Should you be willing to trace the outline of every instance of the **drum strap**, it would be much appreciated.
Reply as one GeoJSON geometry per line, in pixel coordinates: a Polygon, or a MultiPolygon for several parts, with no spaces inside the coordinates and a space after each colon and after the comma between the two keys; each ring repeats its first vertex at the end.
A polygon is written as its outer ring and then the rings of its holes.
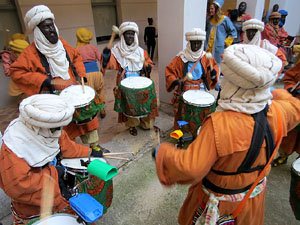
{"type": "MultiPolygon", "coordinates": [[[[51,72],[50,74],[49,64],[45,56],[37,49],[37,51],[39,55],[42,66],[44,67],[46,71],[46,75],[51,79],[52,79],[51,72]]],[[[76,80],[79,81],[80,81],[80,78],[78,74],[76,69],[71,61],[69,56],[66,50],[65,49],[66,53],[66,57],[69,62],[69,66],[70,65],[74,75],[75,75],[76,80]]],[[[87,81],[86,78],[85,81],[87,81]]]]}

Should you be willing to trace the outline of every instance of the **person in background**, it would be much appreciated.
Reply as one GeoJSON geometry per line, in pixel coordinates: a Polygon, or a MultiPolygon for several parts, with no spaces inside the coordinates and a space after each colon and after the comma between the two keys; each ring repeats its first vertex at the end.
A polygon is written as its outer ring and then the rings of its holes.
{"type": "MultiPolygon", "coordinates": [[[[9,43],[8,50],[4,50],[0,53],[2,60],[3,64],[4,74],[9,78],[11,74],[9,69],[10,69],[12,62],[13,64],[21,53],[29,44],[26,40],[22,39],[17,39],[19,38],[23,38],[24,35],[20,34],[21,33],[16,33],[11,37],[11,41],[9,43]]],[[[9,84],[9,95],[12,96],[22,96],[23,93],[17,85],[12,79],[10,79],[9,84]]]]}
{"type": "MultiPolygon", "coordinates": [[[[118,71],[116,82],[117,87],[122,79],[129,77],[141,76],[146,74],[149,78],[152,70],[153,64],[146,51],[139,46],[138,38],[139,30],[137,24],[134,22],[124,22],[119,26],[119,31],[120,41],[113,46],[111,50],[106,47],[103,51],[103,62],[102,64],[104,69],[113,69],[118,71]]],[[[154,120],[157,115],[158,117],[158,110],[155,106],[149,116],[141,118],[128,117],[123,113],[119,113],[118,122],[124,122],[129,129],[129,133],[134,136],[137,136],[137,131],[136,127],[139,126],[144,129],[151,129],[154,125],[154,120]]]]}
{"type": "Polygon", "coordinates": [[[176,88],[172,102],[174,106],[174,129],[178,129],[177,121],[180,120],[180,112],[178,112],[180,101],[180,97],[185,91],[195,89],[193,90],[198,90],[202,89],[207,90],[214,89],[218,82],[219,70],[218,66],[216,62],[213,58],[209,59],[206,57],[206,53],[203,49],[206,36],[205,32],[199,28],[194,28],[190,31],[185,33],[185,37],[188,42],[185,49],[179,52],[169,65],[166,67],[165,71],[166,87],[168,92],[172,91],[176,88]],[[188,72],[196,65],[192,72],[192,80],[184,80],[186,77],[188,72]],[[213,68],[210,68],[210,60],[212,61],[213,68]]]}
{"type": "MultiPolygon", "coordinates": [[[[89,43],[92,39],[93,35],[91,31],[86,28],[81,28],[77,29],[76,34],[77,40],[76,47],[80,52],[85,68],[87,79],[87,85],[92,87],[104,102],[104,79],[103,74],[98,67],[97,62],[101,63],[100,64],[100,68],[101,68],[102,56],[97,47],[94,46],[89,43]]],[[[100,117],[103,118],[106,116],[105,109],[104,109],[100,111],[100,117]]]]}
{"type": "Polygon", "coordinates": [[[280,10],[278,11],[281,15],[279,26],[280,27],[284,26],[286,20],[287,14],[288,16],[288,11],[284,10],[280,10]]]}
{"type": "MultiPolygon", "coordinates": [[[[300,122],[296,127],[288,132],[287,137],[283,138],[279,151],[279,156],[274,160],[273,165],[275,167],[280,166],[278,165],[286,164],[289,156],[290,155],[295,152],[299,155],[300,155],[300,122]]],[[[293,91],[293,89],[300,81],[300,61],[298,61],[295,65],[285,72],[285,75],[283,79],[284,87],[287,91],[288,91],[295,97],[300,100],[300,86],[296,87],[293,91]]]]}
{"type": "Polygon", "coordinates": [[[215,0],[210,6],[210,16],[208,19],[206,29],[206,40],[204,48],[207,52],[211,52],[216,61],[219,65],[221,61],[221,56],[224,52],[224,48],[231,45],[233,41],[237,36],[237,32],[234,26],[228,17],[222,14],[221,8],[224,4],[224,0],[215,0]]]}
{"type": "Polygon", "coordinates": [[[153,20],[152,18],[148,18],[148,22],[149,26],[146,27],[144,31],[144,41],[147,47],[147,51],[152,61],[153,61],[153,58],[155,50],[156,42],[155,38],[157,37],[156,33],[156,29],[153,25],[153,20]]]}
{"type": "Polygon", "coordinates": [[[251,16],[250,15],[245,13],[247,9],[247,3],[245,2],[241,2],[238,7],[238,16],[237,21],[241,23],[245,22],[246,21],[251,19],[251,16]]]}
{"type": "Polygon", "coordinates": [[[274,149],[275,143],[279,144],[283,136],[300,122],[300,101],[284,90],[274,90],[272,94],[269,89],[275,82],[282,64],[278,57],[266,50],[254,45],[237,44],[229,46],[224,52],[221,68],[224,75],[220,96],[216,112],[209,115],[204,122],[196,139],[190,144],[186,150],[178,149],[172,144],[164,142],[156,148],[155,157],[157,176],[162,184],[168,187],[174,184],[191,184],[185,200],[180,210],[178,221],[180,225],[201,224],[225,224],[224,220],[228,219],[226,224],[249,225],[264,225],[264,207],[266,192],[266,177],[270,171],[270,165],[265,171],[262,178],[254,188],[250,198],[246,200],[244,207],[234,219],[229,217],[238,206],[252,185],[257,179],[259,173],[267,164],[274,149]]]}
{"type": "MultiPolygon", "coordinates": [[[[3,141],[0,153],[0,187],[11,199],[11,207],[14,224],[27,224],[31,220],[40,216],[41,204],[42,201],[41,196],[43,188],[43,180],[45,175],[49,175],[54,182],[53,208],[50,214],[55,213],[74,213],[69,206],[69,202],[70,194],[63,182],[64,168],[55,165],[56,157],[70,158],[87,157],[89,154],[90,148],[71,141],[66,133],[62,128],[71,122],[74,111],[74,107],[57,95],[49,94],[37,94],[24,99],[19,106],[19,117],[10,122],[3,135],[3,141]]],[[[92,156],[98,156],[97,152],[92,149],[92,156]]]]}
{"type": "Polygon", "coordinates": [[[242,37],[242,23],[237,21],[238,15],[238,10],[236,9],[234,9],[229,12],[229,17],[233,24],[236,29],[237,33],[237,37],[234,39],[232,44],[236,44],[241,42],[242,40],[241,35],[242,37]]]}
{"type": "Polygon", "coordinates": [[[282,63],[282,68],[278,75],[280,75],[284,68],[287,63],[287,60],[283,51],[279,48],[272,44],[271,44],[269,40],[263,39],[261,37],[261,33],[264,29],[264,23],[261,21],[256,19],[252,19],[243,23],[244,38],[244,42],[243,43],[251,45],[255,45],[265,49],[267,50],[281,59],[282,63]]]}
{"type": "Polygon", "coordinates": [[[279,5],[278,4],[274,4],[272,8],[272,12],[271,13],[269,11],[268,10],[263,21],[265,22],[266,25],[269,21],[269,18],[270,14],[273,12],[278,12],[279,8],[279,5]]]}

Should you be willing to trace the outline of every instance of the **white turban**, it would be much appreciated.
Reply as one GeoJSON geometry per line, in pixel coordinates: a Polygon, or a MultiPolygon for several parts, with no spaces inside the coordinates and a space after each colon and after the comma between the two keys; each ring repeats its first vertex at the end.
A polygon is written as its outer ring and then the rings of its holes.
{"type": "Polygon", "coordinates": [[[134,31],[138,36],[139,32],[139,29],[136,23],[134,22],[124,22],[120,25],[119,30],[119,36],[123,35],[123,33],[129,30],[130,30],[134,31]]]}
{"type": "Polygon", "coordinates": [[[255,19],[252,19],[248,20],[244,22],[243,21],[242,30],[245,31],[249,29],[256,29],[261,32],[264,30],[264,23],[262,21],[255,19]]]}
{"type": "Polygon", "coordinates": [[[270,86],[274,84],[276,80],[278,72],[281,70],[282,62],[274,55],[266,50],[254,45],[241,44],[237,45],[231,45],[224,51],[223,60],[221,64],[221,69],[224,76],[221,84],[222,88],[218,104],[217,111],[221,111],[230,110],[250,114],[256,113],[264,109],[266,105],[272,97],[270,90],[270,86]]]}
{"type": "Polygon", "coordinates": [[[197,40],[202,40],[202,41],[206,39],[206,32],[199,28],[194,28],[190,31],[185,33],[186,41],[197,40]]]}
{"type": "Polygon", "coordinates": [[[34,29],[38,24],[46,19],[50,19],[54,20],[54,15],[47,6],[43,5],[37,5],[30,9],[26,14],[24,18],[24,21],[27,26],[30,30],[31,31],[35,30],[34,29]]]}
{"type": "Polygon", "coordinates": [[[51,162],[60,151],[59,138],[62,132],[61,128],[69,124],[71,122],[74,111],[74,107],[63,99],[63,98],[57,95],[47,94],[37,94],[39,95],[34,95],[27,98],[22,101],[19,107],[20,114],[19,117],[11,122],[5,132],[3,138],[4,143],[20,158],[24,159],[31,167],[39,167],[44,165],[49,162],[51,162]],[[53,130],[48,128],[59,128],[61,129],[53,130]]]}

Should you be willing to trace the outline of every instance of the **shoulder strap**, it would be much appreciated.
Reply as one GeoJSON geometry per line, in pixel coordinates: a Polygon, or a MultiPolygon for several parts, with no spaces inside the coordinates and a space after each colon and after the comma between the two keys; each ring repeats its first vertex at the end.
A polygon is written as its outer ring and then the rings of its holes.
{"type": "Polygon", "coordinates": [[[44,67],[46,71],[46,75],[50,77],[49,78],[53,79],[52,78],[51,73],[50,74],[49,64],[45,56],[37,49],[38,55],[39,55],[42,66],[44,67]]]}
{"type": "MultiPolygon", "coordinates": [[[[71,61],[66,49],[65,48],[66,53],[66,57],[69,63],[69,65],[70,65],[74,75],[75,75],[75,79],[80,82],[80,78],[78,74],[76,69],[71,61]]],[[[86,82],[86,79],[85,80],[86,82]]]]}

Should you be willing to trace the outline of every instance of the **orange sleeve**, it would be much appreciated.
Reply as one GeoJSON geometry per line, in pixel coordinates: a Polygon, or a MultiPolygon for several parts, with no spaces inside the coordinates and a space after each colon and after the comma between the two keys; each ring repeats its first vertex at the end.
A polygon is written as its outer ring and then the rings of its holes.
{"type": "Polygon", "coordinates": [[[298,63],[291,68],[285,72],[285,75],[283,79],[284,87],[286,89],[291,88],[295,85],[296,85],[299,80],[300,82],[300,60],[298,63]]]}
{"type": "Polygon", "coordinates": [[[177,79],[182,79],[183,75],[183,70],[184,64],[180,57],[176,56],[169,65],[165,68],[165,72],[166,88],[168,92],[170,92],[175,88],[171,88],[171,84],[177,79]]]}
{"type": "Polygon", "coordinates": [[[208,74],[207,75],[208,84],[210,89],[215,89],[216,85],[217,86],[219,79],[219,68],[217,63],[214,58],[211,58],[212,66],[214,70],[215,70],[217,75],[217,79],[213,82],[211,79],[210,73],[211,71],[209,59],[206,58],[206,54],[201,60],[202,65],[204,69],[204,73],[208,74]]]}
{"type": "MultiPolygon", "coordinates": [[[[152,61],[151,58],[150,58],[148,53],[146,53],[148,52],[144,50],[144,55],[145,61],[146,63],[151,65],[153,69],[153,65],[154,66],[152,61]]],[[[144,68],[145,70],[145,67],[144,68]]]]}
{"type": "Polygon", "coordinates": [[[41,63],[37,52],[33,43],[32,45],[26,48],[17,59],[10,67],[11,77],[14,82],[15,82],[22,92],[29,96],[40,93],[41,88],[42,84],[47,78],[46,72],[41,63]]]}
{"type": "Polygon", "coordinates": [[[281,74],[284,68],[287,63],[287,61],[286,57],[284,53],[281,49],[282,48],[278,48],[278,52],[277,50],[276,55],[282,62],[282,68],[278,74],[279,75],[281,74]]]}
{"type": "Polygon", "coordinates": [[[122,70],[122,69],[120,65],[112,53],[111,51],[111,53],[110,58],[108,63],[106,67],[105,66],[105,70],[109,69],[112,70],[118,70],[120,73],[122,70]]]}
{"type": "Polygon", "coordinates": [[[78,144],[71,140],[65,131],[63,129],[62,134],[59,140],[62,154],[64,158],[75,158],[84,157],[88,157],[88,153],[91,148],[78,144]]]}
{"type": "Polygon", "coordinates": [[[209,117],[203,125],[200,133],[196,139],[189,146],[186,150],[180,149],[175,148],[175,146],[169,143],[162,143],[159,147],[157,154],[156,163],[156,168],[158,177],[161,183],[165,185],[171,185],[175,183],[184,184],[190,184],[198,182],[202,180],[206,176],[217,159],[217,155],[215,142],[212,122],[209,117]]]}
{"type": "Polygon", "coordinates": [[[29,166],[26,161],[18,157],[14,153],[10,151],[8,147],[3,143],[2,148],[0,155],[0,185],[1,187],[9,197],[18,202],[34,206],[41,206],[41,194],[43,186],[43,175],[46,174],[50,175],[55,181],[54,190],[54,208],[64,208],[67,204],[65,200],[61,195],[58,183],[58,176],[55,167],[51,166],[47,166],[42,169],[38,167],[39,168],[34,168],[29,166]]]}

